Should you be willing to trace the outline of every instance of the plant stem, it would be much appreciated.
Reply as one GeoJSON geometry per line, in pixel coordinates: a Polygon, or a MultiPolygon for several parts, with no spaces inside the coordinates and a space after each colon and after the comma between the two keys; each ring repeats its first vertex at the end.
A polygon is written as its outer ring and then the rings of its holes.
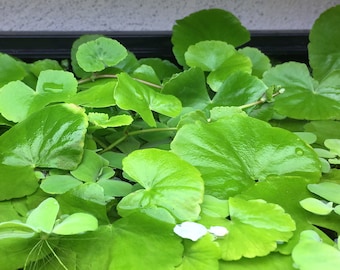
{"type": "MultiPolygon", "coordinates": [[[[88,78],[83,79],[78,81],[78,84],[82,84],[87,82],[97,80],[95,79],[108,78],[117,78],[117,75],[115,74],[103,74],[99,75],[95,75],[88,78]]],[[[146,85],[160,89],[163,87],[161,86],[156,84],[143,80],[137,78],[133,78],[133,79],[146,85]]]]}
{"type": "MultiPolygon", "coordinates": [[[[242,105],[237,108],[239,108],[243,110],[244,109],[245,109],[258,105],[262,104],[268,101],[265,97],[263,97],[257,101],[247,104],[242,105]]],[[[284,89],[282,87],[282,89],[272,95],[272,99],[273,98],[283,93],[284,93],[284,89]]]]}
{"type": "Polygon", "coordinates": [[[138,130],[130,132],[131,133],[126,132],[125,135],[115,141],[104,149],[99,152],[101,154],[106,152],[112,149],[119,144],[124,141],[127,137],[141,134],[146,133],[158,132],[171,131],[177,131],[177,128],[152,128],[150,129],[138,130]]]}

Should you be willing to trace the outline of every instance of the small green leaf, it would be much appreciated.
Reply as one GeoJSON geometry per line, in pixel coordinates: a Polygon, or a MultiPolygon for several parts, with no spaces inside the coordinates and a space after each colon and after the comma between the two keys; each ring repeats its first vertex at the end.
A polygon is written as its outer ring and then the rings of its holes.
{"type": "Polygon", "coordinates": [[[322,242],[320,237],[315,231],[307,230],[302,232],[300,236],[300,240],[293,250],[292,255],[295,264],[299,269],[304,270],[318,270],[322,269],[333,270],[338,270],[340,263],[340,251],[332,246],[322,242]]]}
{"type": "Polygon", "coordinates": [[[123,170],[132,178],[144,187],[144,188],[131,193],[122,199],[118,205],[118,212],[123,216],[127,216],[140,209],[155,208],[165,208],[173,217],[179,221],[188,221],[197,219],[200,211],[199,205],[202,201],[203,193],[203,182],[197,169],[181,159],[173,153],[167,151],[155,149],[146,149],[134,151],[123,160],[123,170]]]}
{"type": "Polygon", "coordinates": [[[95,113],[90,113],[88,114],[88,118],[89,122],[93,124],[97,127],[100,128],[117,127],[130,125],[133,121],[133,118],[129,115],[116,115],[109,118],[108,114],[103,113],[99,113],[93,112],[95,113]]]}
{"type": "Polygon", "coordinates": [[[300,200],[300,205],[306,210],[315,214],[320,215],[327,215],[331,213],[333,209],[333,203],[331,202],[325,203],[320,200],[313,198],[307,198],[301,201],[300,200]]]}
{"type": "Polygon", "coordinates": [[[5,222],[1,222],[0,225],[0,244],[2,240],[10,239],[12,238],[13,240],[18,238],[25,239],[31,238],[35,236],[37,232],[36,232],[35,228],[33,228],[29,225],[22,223],[18,221],[9,221],[5,222]]]}
{"type": "Polygon", "coordinates": [[[252,63],[252,75],[259,77],[257,78],[262,78],[264,72],[270,69],[271,67],[270,59],[258,49],[256,48],[249,47],[246,47],[239,49],[238,52],[250,58],[252,63]]]}
{"type": "Polygon", "coordinates": [[[340,139],[327,139],[324,141],[324,145],[329,149],[330,149],[330,151],[338,156],[340,156],[340,139]]]}
{"type": "Polygon", "coordinates": [[[68,191],[77,186],[82,184],[82,182],[75,178],[69,175],[51,175],[49,176],[48,176],[41,182],[40,187],[44,192],[51,194],[62,194],[68,191]]]}
{"type": "Polygon", "coordinates": [[[337,204],[340,204],[340,195],[339,197],[340,191],[340,184],[329,182],[320,182],[322,183],[314,184],[309,184],[308,187],[309,190],[319,196],[322,197],[327,200],[333,202],[337,204]]]}
{"type": "Polygon", "coordinates": [[[128,54],[126,48],[117,41],[109,38],[103,37],[99,37],[98,39],[92,40],[80,45],[77,50],[76,57],[79,65],[84,71],[89,72],[96,72],[104,70],[106,67],[110,67],[114,66],[124,59],[128,54]]]}
{"type": "Polygon", "coordinates": [[[98,220],[93,216],[89,214],[85,213],[75,213],[69,216],[68,216],[59,223],[54,227],[52,233],[54,233],[60,235],[71,235],[83,233],[89,231],[93,231],[97,230],[98,226],[98,220]]]}
{"type": "Polygon", "coordinates": [[[102,172],[103,167],[108,166],[109,162],[99,155],[93,151],[89,150],[84,150],[84,153],[82,161],[76,169],[71,171],[71,175],[80,180],[86,182],[95,182],[100,176],[102,172]]]}
{"type": "Polygon", "coordinates": [[[72,103],[83,106],[83,107],[98,108],[103,108],[113,106],[115,105],[115,101],[113,96],[114,94],[114,89],[116,85],[116,81],[109,81],[111,82],[103,83],[90,87],[90,88],[83,91],[78,92],[77,94],[71,97],[67,100],[67,102],[72,103]]]}
{"type": "Polygon", "coordinates": [[[106,196],[115,197],[123,197],[127,195],[132,192],[132,186],[130,183],[118,180],[114,180],[105,179],[101,180],[100,180],[96,183],[103,187],[104,191],[104,193],[106,196]]]}
{"type": "Polygon", "coordinates": [[[178,115],[181,111],[182,107],[180,101],[176,97],[169,95],[165,95],[155,91],[150,87],[135,80],[125,73],[118,74],[118,81],[117,85],[115,89],[114,97],[118,106],[123,109],[128,110],[133,110],[140,114],[144,121],[150,126],[156,126],[156,124],[152,111],[154,111],[167,116],[174,117],[178,115]]]}
{"type": "Polygon", "coordinates": [[[294,132],[294,134],[295,134],[304,141],[308,144],[310,144],[310,145],[316,142],[317,138],[317,137],[314,133],[308,132],[294,132]]]}
{"type": "Polygon", "coordinates": [[[173,27],[172,41],[174,54],[179,64],[185,65],[184,55],[190,45],[196,44],[198,42],[206,40],[218,40],[226,42],[236,47],[245,43],[250,39],[250,35],[244,26],[242,26],[238,18],[229,12],[221,9],[210,9],[206,10],[203,10],[193,13],[186,17],[180,20],[177,20],[175,25],[173,27]]]}
{"type": "Polygon", "coordinates": [[[1,87],[8,83],[12,81],[21,80],[25,77],[27,73],[26,72],[23,65],[12,57],[6,54],[0,53],[0,87],[1,87]]]}
{"type": "Polygon", "coordinates": [[[29,215],[26,221],[26,224],[32,227],[38,232],[43,231],[41,232],[51,233],[59,211],[59,205],[57,201],[53,198],[49,198],[40,203],[38,207],[32,210],[32,211],[29,215]]]}
{"type": "Polygon", "coordinates": [[[198,67],[205,71],[212,71],[217,69],[223,65],[227,61],[229,57],[236,53],[234,46],[230,45],[225,42],[216,40],[204,40],[206,41],[201,41],[193,45],[189,46],[188,50],[185,52],[185,56],[186,64],[190,67],[198,67]]]}

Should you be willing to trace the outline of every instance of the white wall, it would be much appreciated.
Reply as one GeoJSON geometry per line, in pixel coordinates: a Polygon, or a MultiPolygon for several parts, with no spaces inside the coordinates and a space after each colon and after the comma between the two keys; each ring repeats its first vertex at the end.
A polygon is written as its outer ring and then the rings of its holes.
{"type": "Polygon", "coordinates": [[[0,0],[0,31],[137,31],[141,30],[156,31],[171,30],[175,20],[180,19],[192,12],[207,8],[222,8],[230,11],[236,15],[249,30],[261,30],[310,29],[314,21],[323,11],[332,6],[340,4],[340,0],[218,0],[142,0],[138,1],[128,0],[15,0],[0,0]]]}

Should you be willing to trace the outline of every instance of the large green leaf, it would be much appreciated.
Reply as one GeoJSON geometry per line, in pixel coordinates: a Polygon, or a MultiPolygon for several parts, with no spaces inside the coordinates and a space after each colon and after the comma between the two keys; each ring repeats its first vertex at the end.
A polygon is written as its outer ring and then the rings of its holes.
{"type": "Polygon", "coordinates": [[[156,124],[152,111],[154,111],[167,116],[174,117],[180,113],[182,108],[181,103],[177,98],[171,95],[165,95],[155,91],[150,87],[142,83],[135,80],[125,73],[118,74],[118,82],[114,93],[114,97],[118,106],[123,109],[128,110],[133,110],[140,114],[143,119],[148,125],[152,126],[156,126],[156,124]]]}
{"type": "Polygon", "coordinates": [[[109,269],[121,270],[132,269],[172,270],[176,266],[181,263],[183,248],[181,244],[181,239],[172,233],[172,225],[150,217],[140,214],[133,214],[116,221],[113,225],[113,233],[112,260],[109,269]]]}
{"type": "Polygon", "coordinates": [[[3,116],[9,120],[16,122],[19,122],[23,120],[32,113],[41,109],[51,103],[64,101],[68,99],[76,93],[78,84],[72,73],[59,70],[47,70],[40,73],[35,91],[21,81],[14,81],[9,83],[0,89],[0,111],[3,116]]]}
{"type": "Polygon", "coordinates": [[[234,113],[229,116],[210,123],[199,122],[185,125],[179,129],[171,145],[172,151],[199,169],[205,182],[205,193],[223,199],[234,195],[251,186],[257,181],[262,181],[272,178],[279,178],[287,176],[305,176],[312,182],[317,181],[321,174],[321,165],[317,156],[313,150],[295,135],[286,130],[275,128],[264,122],[247,116],[243,114],[234,113]]]}
{"type": "Polygon", "coordinates": [[[8,83],[12,81],[21,80],[25,77],[27,73],[26,72],[23,65],[21,63],[10,56],[6,54],[0,53],[0,87],[1,87],[8,83]]]}
{"type": "Polygon", "coordinates": [[[340,5],[338,5],[329,9],[321,14],[319,18],[315,22],[311,29],[309,36],[310,44],[309,42],[308,48],[309,58],[310,64],[313,70],[313,74],[316,79],[320,80],[333,70],[340,69],[340,32],[336,26],[340,24],[340,5]]]}
{"type": "Polygon", "coordinates": [[[318,83],[311,77],[307,66],[304,64],[293,62],[288,62],[276,66],[265,73],[263,79],[268,86],[275,85],[280,85],[285,88],[285,92],[281,95],[275,98],[274,108],[281,114],[292,118],[299,119],[315,120],[340,119],[340,70],[331,73],[324,77],[322,81],[318,83]]]}
{"type": "Polygon", "coordinates": [[[126,58],[128,54],[126,48],[117,41],[106,37],[101,37],[87,42],[80,45],[77,50],[76,54],[76,58],[79,65],[84,71],[89,72],[96,72],[104,70],[107,67],[111,67],[117,64],[125,58],[126,58]]]}
{"type": "Polygon", "coordinates": [[[3,134],[0,138],[0,174],[6,176],[1,178],[2,193],[1,198],[7,198],[20,197],[34,192],[38,184],[37,178],[34,174],[34,168],[38,167],[49,168],[57,168],[67,170],[72,170],[78,165],[82,158],[84,141],[87,125],[86,115],[82,109],[74,105],[66,104],[60,104],[47,107],[31,115],[26,119],[19,123],[3,134]]]}
{"type": "Polygon", "coordinates": [[[237,18],[231,13],[227,11],[219,9],[210,9],[206,10],[203,10],[193,13],[186,17],[180,20],[177,20],[176,23],[173,27],[172,41],[174,54],[179,64],[185,65],[184,55],[190,45],[196,44],[197,42],[205,40],[218,40],[227,42],[232,45],[237,46],[244,44],[250,39],[250,34],[241,24],[238,18],[237,18]]]}
{"type": "Polygon", "coordinates": [[[197,219],[200,211],[200,204],[203,198],[203,182],[197,169],[192,166],[188,163],[182,160],[174,154],[167,151],[155,149],[146,149],[144,150],[138,150],[132,153],[123,160],[123,170],[132,178],[140,184],[144,188],[131,193],[122,199],[118,205],[118,212],[123,216],[127,216],[134,212],[145,209],[152,208],[157,208],[164,209],[179,221],[193,220],[197,219]]]}

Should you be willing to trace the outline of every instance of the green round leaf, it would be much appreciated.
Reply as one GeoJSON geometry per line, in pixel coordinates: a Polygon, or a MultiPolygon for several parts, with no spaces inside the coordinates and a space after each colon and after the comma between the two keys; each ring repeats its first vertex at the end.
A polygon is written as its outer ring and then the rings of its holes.
{"type": "Polygon", "coordinates": [[[319,84],[313,80],[309,72],[308,67],[304,64],[293,62],[288,62],[277,66],[265,72],[263,79],[268,86],[275,85],[281,85],[285,90],[283,94],[276,97],[274,105],[276,110],[281,114],[295,119],[318,120],[336,119],[340,118],[340,70],[334,71],[324,78],[319,84]]]}
{"type": "Polygon", "coordinates": [[[92,40],[80,45],[76,53],[76,58],[80,67],[87,72],[96,72],[104,70],[107,67],[111,67],[117,64],[125,58],[128,54],[126,48],[117,41],[109,38],[103,37],[99,37],[98,39],[92,40]]]}
{"type": "Polygon", "coordinates": [[[337,155],[338,156],[340,156],[340,139],[327,139],[324,141],[324,145],[329,149],[330,149],[331,153],[333,153],[337,155]]]}
{"type": "Polygon", "coordinates": [[[323,12],[320,16],[314,23],[311,29],[309,36],[310,44],[309,42],[308,49],[310,65],[312,68],[314,77],[319,80],[323,78],[332,71],[340,68],[340,33],[335,26],[340,25],[340,4],[323,12]]]}
{"type": "Polygon", "coordinates": [[[51,194],[62,194],[68,191],[77,186],[82,184],[82,182],[75,178],[69,175],[51,175],[42,180],[40,187],[44,192],[51,194]]]}
{"type": "Polygon", "coordinates": [[[171,145],[172,151],[199,169],[205,182],[205,193],[221,199],[225,199],[236,194],[250,187],[257,181],[262,181],[272,178],[280,178],[288,176],[303,176],[313,181],[319,181],[321,165],[316,153],[307,145],[295,135],[286,130],[275,128],[264,122],[238,113],[236,113],[208,124],[200,122],[184,125],[177,133],[171,145]]]}
{"type": "Polygon", "coordinates": [[[197,219],[200,211],[200,204],[203,198],[203,182],[197,169],[192,166],[188,163],[182,160],[174,154],[167,151],[155,149],[146,149],[133,152],[123,160],[123,170],[132,178],[140,184],[144,188],[131,193],[122,199],[118,205],[118,211],[120,215],[126,216],[141,209],[154,208],[165,208],[177,221],[188,221],[197,219]]]}
{"type": "Polygon", "coordinates": [[[329,182],[321,182],[323,183],[314,184],[310,184],[308,185],[308,189],[312,192],[325,199],[329,201],[333,202],[337,204],[340,204],[340,195],[339,197],[340,191],[340,184],[329,182]]]}
{"type": "Polygon", "coordinates": [[[89,214],[85,213],[74,213],[63,220],[54,227],[52,232],[59,235],[71,235],[83,233],[87,231],[95,231],[98,227],[98,223],[97,219],[93,216],[89,214]]]}
{"type": "Polygon", "coordinates": [[[217,40],[224,41],[232,45],[237,46],[244,44],[250,39],[250,35],[246,28],[242,26],[238,18],[237,18],[231,13],[227,11],[219,9],[209,9],[207,10],[203,10],[193,13],[186,17],[180,20],[177,20],[175,25],[173,27],[172,41],[174,54],[179,64],[185,65],[184,55],[190,45],[196,44],[197,42],[207,40],[217,40]]]}
{"type": "Polygon", "coordinates": [[[205,71],[212,71],[218,69],[221,65],[225,63],[227,59],[237,52],[233,46],[226,43],[226,42],[214,40],[204,40],[206,41],[201,41],[193,45],[189,46],[188,50],[185,52],[185,56],[186,64],[190,67],[198,67],[205,71]]]}
{"type": "Polygon", "coordinates": [[[300,205],[306,210],[318,215],[327,215],[331,213],[333,209],[333,204],[332,202],[326,203],[314,198],[307,198],[301,201],[300,200],[300,205]]]}
{"type": "Polygon", "coordinates": [[[56,199],[52,198],[48,198],[41,202],[38,207],[32,210],[27,219],[25,223],[35,229],[35,231],[39,232],[41,231],[47,233],[51,233],[59,211],[59,205],[56,199]]]}

